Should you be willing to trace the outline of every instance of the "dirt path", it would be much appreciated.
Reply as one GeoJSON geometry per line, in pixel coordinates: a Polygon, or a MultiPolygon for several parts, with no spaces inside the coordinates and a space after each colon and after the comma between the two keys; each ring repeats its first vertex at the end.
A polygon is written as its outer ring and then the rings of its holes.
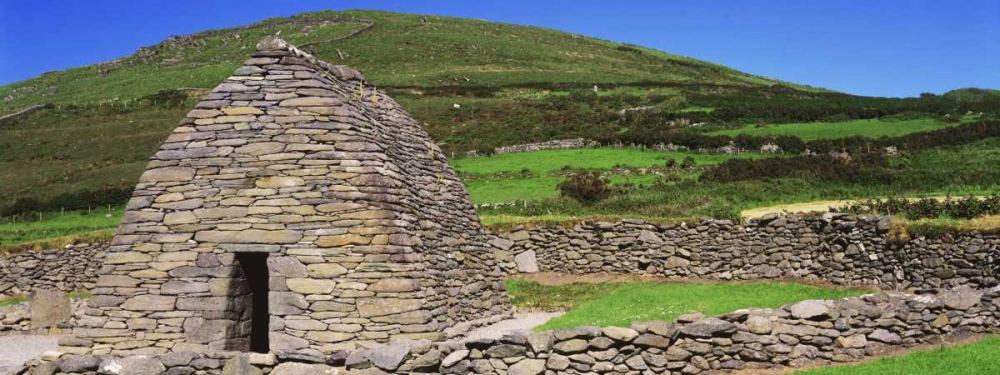
{"type": "Polygon", "coordinates": [[[535,312],[533,313],[519,313],[515,314],[514,318],[501,321],[488,326],[483,327],[472,330],[468,334],[462,341],[470,341],[485,338],[498,339],[502,337],[505,333],[513,331],[529,331],[538,326],[543,324],[549,320],[555,318],[564,314],[564,312],[535,312]]]}
{"type": "Polygon", "coordinates": [[[61,336],[55,335],[10,335],[6,336],[0,336],[0,374],[5,374],[16,367],[31,359],[41,356],[44,352],[57,350],[57,342],[61,336]]]}

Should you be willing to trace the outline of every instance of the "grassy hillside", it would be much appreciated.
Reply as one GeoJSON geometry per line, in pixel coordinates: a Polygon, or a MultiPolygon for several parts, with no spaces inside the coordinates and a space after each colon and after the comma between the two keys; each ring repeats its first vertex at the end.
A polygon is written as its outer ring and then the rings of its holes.
{"type": "Polygon", "coordinates": [[[238,68],[261,38],[275,33],[326,61],[357,67],[378,86],[391,92],[417,119],[423,121],[435,139],[453,154],[476,146],[489,147],[534,140],[617,132],[619,125],[604,120],[607,114],[646,102],[678,101],[685,93],[722,86],[729,90],[765,89],[780,83],[713,64],[652,50],[547,29],[456,18],[367,11],[308,13],[292,17],[271,19],[243,27],[208,31],[186,36],[173,37],[155,46],[139,48],[134,54],[110,62],[43,74],[36,78],[0,87],[0,114],[11,113],[30,105],[49,104],[49,108],[0,124],[0,212],[11,213],[118,203],[128,194],[152,153],[198,98],[238,68]],[[594,84],[601,86],[599,107],[567,98],[572,90],[590,90],[594,84]],[[193,96],[175,103],[163,102],[183,91],[193,96]]]}
{"type": "MultiPolygon", "coordinates": [[[[121,204],[129,194],[148,159],[193,103],[240,65],[264,35],[277,34],[328,62],[356,67],[418,119],[454,161],[470,150],[488,151],[498,146],[578,136],[605,143],[651,144],[688,141],[693,149],[720,147],[732,140],[704,132],[738,128],[748,124],[862,121],[903,114],[915,124],[894,123],[891,135],[950,124],[929,119],[976,111],[1000,108],[1000,97],[990,90],[964,89],[941,96],[901,99],[856,97],[763,78],[717,65],[655,50],[546,29],[466,19],[369,11],[307,13],[292,17],[270,19],[251,25],[175,37],[110,62],[44,74],[36,78],[0,87],[0,114],[11,113],[30,105],[47,104],[47,108],[0,124],[0,215],[121,204]]],[[[456,163],[470,177],[469,186],[476,201],[544,200],[555,195],[554,186],[563,176],[551,172],[564,166],[607,169],[617,164],[639,167],[659,164],[659,156],[603,151],[600,155],[534,154],[456,163]],[[535,175],[501,180],[483,174],[527,170],[535,175]]],[[[674,207],[644,204],[636,214],[669,216],[710,213],[722,208],[702,209],[706,198],[698,198],[702,203],[674,207]]],[[[862,130],[828,127],[813,136],[835,138],[848,133],[877,136],[864,125],[862,130]]],[[[612,177],[620,184],[654,185],[655,175],[612,177]]],[[[696,155],[699,166],[719,162],[726,157],[696,155]]],[[[812,126],[788,126],[797,136],[811,136],[812,126]]],[[[686,173],[664,186],[697,179],[697,173],[686,173]]],[[[629,204],[611,210],[626,215],[629,204]]]]}
{"type": "Polygon", "coordinates": [[[743,134],[757,136],[795,136],[807,141],[818,139],[833,139],[854,136],[879,137],[886,136],[897,136],[912,133],[939,129],[958,125],[962,122],[948,122],[926,118],[922,119],[897,121],[885,121],[877,119],[868,119],[839,122],[821,122],[766,125],[752,125],[741,128],[717,131],[708,133],[710,135],[718,135],[737,136],[743,134]]]}
{"type": "Polygon", "coordinates": [[[310,51],[320,59],[357,68],[379,86],[429,88],[447,86],[467,87],[565,83],[588,87],[594,84],[663,83],[687,83],[756,86],[768,86],[779,82],[746,74],[721,66],[645,48],[627,45],[546,29],[466,19],[369,11],[328,12],[271,19],[245,27],[207,31],[187,36],[173,37],[155,46],[140,49],[132,55],[111,62],[50,73],[0,88],[0,98],[11,97],[0,103],[0,113],[38,103],[86,104],[100,101],[133,100],[160,90],[187,87],[211,88],[237,68],[263,36],[277,33],[290,42],[310,51]],[[346,37],[359,29],[364,31],[352,37],[346,37]]]}

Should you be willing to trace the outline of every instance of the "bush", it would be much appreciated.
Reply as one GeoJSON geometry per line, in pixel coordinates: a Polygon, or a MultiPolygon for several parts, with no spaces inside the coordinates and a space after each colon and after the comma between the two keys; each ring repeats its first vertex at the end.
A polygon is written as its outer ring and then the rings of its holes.
{"type": "Polygon", "coordinates": [[[889,163],[884,157],[874,154],[867,154],[847,160],[826,154],[820,155],[799,156],[786,158],[768,158],[755,160],[739,159],[731,159],[713,167],[699,177],[701,181],[726,182],[754,180],[764,178],[776,178],[793,177],[808,179],[814,178],[829,181],[837,181],[864,184],[883,184],[892,182],[893,176],[888,170],[889,163]]]}
{"type": "Polygon", "coordinates": [[[1000,214],[1000,196],[995,193],[983,199],[972,196],[956,199],[949,196],[942,200],[931,198],[923,198],[915,200],[902,199],[891,197],[885,200],[877,199],[870,199],[839,207],[834,210],[845,212],[864,214],[878,214],[901,215],[911,220],[942,217],[956,219],[970,219],[982,216],[1000,214]]]}
{"type": "Polygon", "coordinates": [[[612,193],[609,179],[601,177],[598,172],[593,172],[581,171],[574,174],[569,178],[561,182],[557,187],[560,192],[561,196],[568,197],[583,203],[590,203],[599,201],[609,197],[612,193]]]}
{"type": "Polygon", "coordinates": [[[696,165],[696,163],[693,157],[689,156],[688,156],[683,159],[683,160],[680,165],[681,169],[690,170],[688,169],[693,169],[696,165]]]}

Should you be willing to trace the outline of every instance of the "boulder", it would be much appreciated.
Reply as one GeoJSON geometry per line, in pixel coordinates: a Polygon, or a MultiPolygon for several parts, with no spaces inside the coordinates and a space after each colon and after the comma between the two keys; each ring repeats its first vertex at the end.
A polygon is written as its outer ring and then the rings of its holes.
{"type": "Polygon", "coordinates": [[[401,343],[396,343],[388,346],[372,349],[368,356],[369,359],[373,365],[379,368],[390,372],[395,370],[409,357],[411,350],[411,346],[401,343]]]}
{"type": "Polygon", "coordinates": [[[817,300],[806,300],[793,304],[789,309],[793,317],[801,319],[812,320],[822,320],[828,318],[830,313],[830,310],[823,301],[817,300]]]}
{"type": "Polygon", "coordinates": [[[278,364],[268,375],[341,375],[341,372],[336,368],[323,364],[311,364],[292,362],[278,364]]]}
{"type": "Polygon", "coordinates": [[[944,304],[951,309],[962,310],[967,310],[978,304],[981,299],[980,295],[974,288],[964,285],[947,291],[942,291],[939,297],[944,304]]]}
{"type": "Polygon", "coordinates": [[[614,340],[624,342],[630,342],[639,336],[638,332],[632,329],[628,328],[610,326],[602,329],[603,334],[608,337],[614,340]]]}
{"type": "Polygon", "coordinates": [[[539,375],[546,371],[546,361],[541,359],[525,359],[517,363],[509,367],[507,374],[511,375],[539,375]]]}
{"type": "Polygon", "coordinates": [[[242,356],[235,356],[226,362],[222,370],[221,375],[263,375],[263,371],[252,365],[246,357],[242,356]]]}
{"type": "Polygon", "coordinates": [[[731,336],[736,330],[736,325],[732,323],[716,318],[711,318],[682,326],[680,332],[688,336],[699,338],[710,338],[716,336],[731,336]]]}
{"type": "Polygon", "coordinates": [[[72,316],[73,311],[68,296],[63,292],[54,290],[38,289],[31,294],[30,305],[30,326],[34,329],[54,327],[61,323],[67,322],[72,316]]]}
{"type": "Polygon", "coordinates": [[[532,250],[528,250],[516,255],[514,258],[519,272],[524,273],[535,273],[539,272],[539,268],[537,262],[536,253],[532,250]]]}

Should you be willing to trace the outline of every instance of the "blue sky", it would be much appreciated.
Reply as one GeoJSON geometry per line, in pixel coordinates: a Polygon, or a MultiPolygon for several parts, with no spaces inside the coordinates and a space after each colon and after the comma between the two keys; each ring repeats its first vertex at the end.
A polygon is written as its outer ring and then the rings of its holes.
{"type": "Polygon", "coordinates": [[[769,1],[592,1],[586,0],[564,1],[304,1],[286,0],[258,1],[188,0],[152,1],[3,0],[0,4],[0,85],[29,78],[44,72],[100,62],[130,54],[139,47],[152,45],[168,37],[210,29],[242,25],[274,16],[285,16],[313,10],[374,9],[464,17],[545,27],[661,49],[665,51],[727,65],[750,73],[862,95],[915,96],[922,92],[941,93],[955,88],[973,86],[1000,89],[1000,0],[943,1],[901,0],[769,1]]]}

